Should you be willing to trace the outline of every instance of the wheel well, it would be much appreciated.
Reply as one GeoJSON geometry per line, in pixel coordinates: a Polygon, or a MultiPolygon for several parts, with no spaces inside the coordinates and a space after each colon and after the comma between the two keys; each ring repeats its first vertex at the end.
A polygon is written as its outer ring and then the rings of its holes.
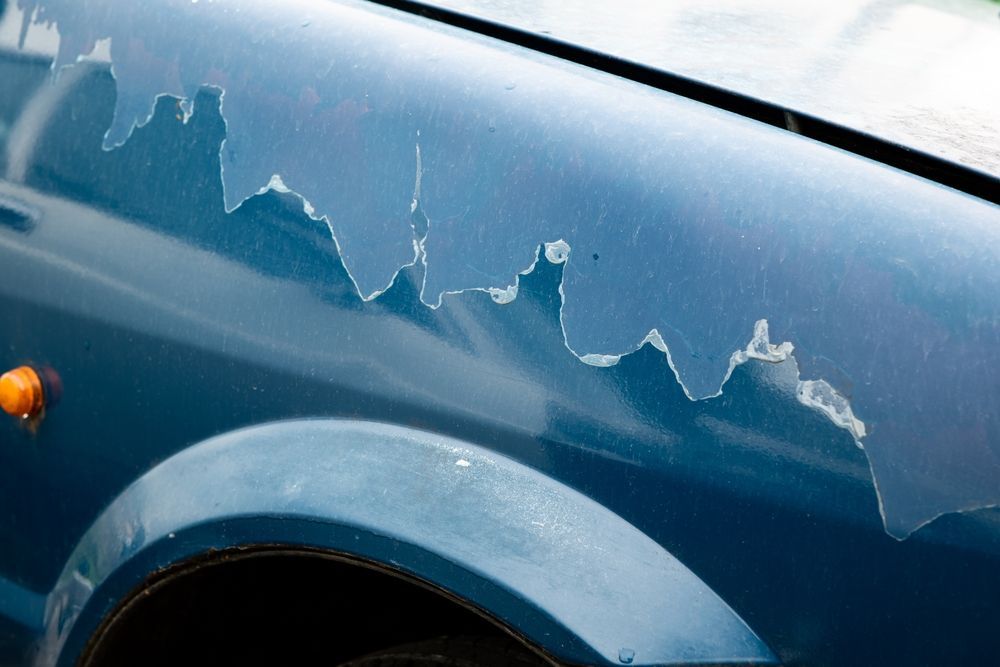
{"type": "MultiPolygon", "coordinates": [[[[147,665],[263,663],[296,664],[322,657],[322,663],[333,665],[380,649],[441,636],[518,637],[499,622],[430,585],[384,567],[330,553],[268,547],[215,552],[157,573],[131,594],[107,616],[82,653],[79,665],[147,665]]],[[[539,654],[540,664],[551,663],[539,654]]]]}

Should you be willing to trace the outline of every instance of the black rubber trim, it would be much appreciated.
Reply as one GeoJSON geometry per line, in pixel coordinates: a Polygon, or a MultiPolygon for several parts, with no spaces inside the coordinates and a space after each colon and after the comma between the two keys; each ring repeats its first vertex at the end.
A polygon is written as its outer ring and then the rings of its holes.
{"type": "Polygon", "coordinates": [[[830,145],[928,179],[1000,205],[1000,179],[988,173],[966,166],[819,118],[696,80],[589,49],[542,34],[530,32],[452,10],[436,7],[412,0],[368,0],[373,3],[395,9],[491,37],[628,79],[720,108],[830,145]]]}

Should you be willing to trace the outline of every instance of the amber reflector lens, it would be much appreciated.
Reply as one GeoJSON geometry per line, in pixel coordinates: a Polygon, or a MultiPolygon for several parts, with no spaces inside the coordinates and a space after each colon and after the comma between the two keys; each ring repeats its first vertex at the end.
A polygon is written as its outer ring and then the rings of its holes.
{"type": "Polygon", "coordinates": [[[9,414],[20,417],[37,415],[44,405],[44,396],[42,383],[37,373],[31,367],[23,366],[7,372],[0,376],[0,407],[9,414]]]}

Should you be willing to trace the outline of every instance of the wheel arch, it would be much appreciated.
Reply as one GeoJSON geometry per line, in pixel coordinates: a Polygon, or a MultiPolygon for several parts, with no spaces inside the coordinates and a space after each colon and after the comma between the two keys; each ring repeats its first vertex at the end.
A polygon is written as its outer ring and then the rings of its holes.
{"type": "Polygon", "coordinates": [[[41,664],[72,664],[105,617],[150,575],[215,550],[264,545],[318,550],[378,565],[439,589],[483,612],[563,663],[619,665],[621,656],[633,655],[631,665],[772,663],[776,658],[746,624],[694,574],[644,534],[593,500],[534,470],[475,445],[413,429],[366,422],[334,420],[303,420],[265,424],[218,436],[184,449],[141,476],[110,504],[81,539],[47,600],[39,657],[41,664]]]}

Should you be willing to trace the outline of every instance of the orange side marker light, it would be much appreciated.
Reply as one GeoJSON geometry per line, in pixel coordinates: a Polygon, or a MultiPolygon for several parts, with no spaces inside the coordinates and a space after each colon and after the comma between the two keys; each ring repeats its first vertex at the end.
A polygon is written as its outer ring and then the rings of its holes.
{"type": "Polygon", "coordinates": [[[37,372],[29,366],[22,366],[4,373],[0,378],[0,408],[11,415],[22,418],[30,418],[40,414],[45,404],[45,395],[42,381],[37,372]]]}

